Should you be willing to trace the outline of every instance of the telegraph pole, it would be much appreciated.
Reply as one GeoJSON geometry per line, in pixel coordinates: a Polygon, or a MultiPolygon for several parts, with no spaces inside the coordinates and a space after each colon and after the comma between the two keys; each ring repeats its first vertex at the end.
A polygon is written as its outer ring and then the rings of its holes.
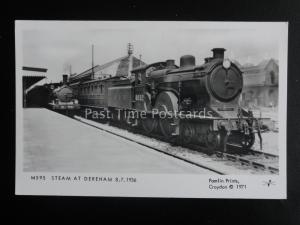
{"type": "Polygon", "coordinates": [[[94,79],[94,46],[92,43],[92,79],[94,79]]]}

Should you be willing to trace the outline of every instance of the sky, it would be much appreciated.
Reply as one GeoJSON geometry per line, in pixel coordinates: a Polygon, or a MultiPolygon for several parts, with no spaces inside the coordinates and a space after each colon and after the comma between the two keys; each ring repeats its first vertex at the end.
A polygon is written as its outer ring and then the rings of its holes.
{"type": "Polygon", "coordinates": [[[72,73],[80,73],[91,67],[91,46],[94,45],[94,64],[99,65],[103,64],[127,54],[127,43],[133,44],[133,53],[138,59],[140,54],[144,62],[151,63],[168,59],[174,59],[178,66],[180,56],[190,54],[196,56],[196,64],[202,64],[205,57],[212,56],[211,48],[220,47],[226,48],[225,57],[230,59],[239,61],[242,64],[248,63],[257,64],[263,60],[273,58],[278,60],[278,41],[279,31],[273,26],[266,24],[262,26],[249,25],[241,23],[238,25],[216,23],[210,24],[199,23],[169,22],[85,22],[40,21],[42,22],[28,22],[24,24],[27,26],[21,26],[22,36],[22,50],[23,66],[29,66],[47,68],[47,82],[55,82],[60,81],[63,73],[69,73],[70,65],[72,66],[72,73]]]}

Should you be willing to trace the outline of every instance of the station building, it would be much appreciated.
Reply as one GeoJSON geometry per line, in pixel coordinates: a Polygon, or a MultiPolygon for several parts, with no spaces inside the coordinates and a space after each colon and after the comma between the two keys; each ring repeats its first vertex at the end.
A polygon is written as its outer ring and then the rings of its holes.
{"type": "Polygon", "coordinates": [[[276,107],[278,104],[278,83],[279,69],[278,62],[273,59],[263,61],[257,65],[253,66],[241,66],[240,68],[243,73],[244,87],[241,96],[240,102],[243,107],[250,107],[254,108],[259,107],[276,107]]]}

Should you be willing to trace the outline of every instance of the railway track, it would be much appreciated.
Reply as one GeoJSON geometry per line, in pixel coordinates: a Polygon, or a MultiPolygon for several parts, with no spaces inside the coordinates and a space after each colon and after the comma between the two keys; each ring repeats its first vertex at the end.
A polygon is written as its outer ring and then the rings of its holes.
{"type": "MultiPolygon", "coordinates": [[[[239,146],[229,144],[226,153],[219,151],[215,152],[216,156],[219,158],[225,159],[232,162],[237,165],[249,168],[250,169],[262,171],[273,174],[279,174],[278,163],[278,156],[273,154],[258,151],[254,150],[248,150],[245,154],[245,150],[239,146]]],[[[89,122],[85,119],[79,116],[74,116],[74,119],[88,125],[120,137],[138,144],[149,148],[161,153],[165,154],[178,159],[194,165],[211,171],[221,175],[229,174],[216,168],[206,165],[200,163],[194,160],[184,157],[178,155],[169,151],[166,151],[158,147],[156,147],[143,141],[128,137],[121,134],[113,131],[103,126],[100,127],[89,122]]],[[[182,146],[190,149],[207,153],[209,152],[207,148],[200,146],[190,145],[188,146],[182,146]]],[[[158,139],[159,141],[166,142],[163,136],[157,135],[151,135],[150,138],[158,139]]],[[[139,134],[149,138],[149,134],[147,137],[141,130],[133,130],[133,133],[139,134]]],[[[171,143],[175,151],[178,145],[171,143]]],[[[125,129],[118,126],[119,129],[125,129]]],[[[97,123],[97,122],[90,120],[92,122],[97,123]]]]}
{"type": "Polygon", "coordinates": [[[225,153],[223,152],[216,152],[221,156],[226,158],[229,160],[237,162],[241,164],[242,165],[246,165],[254,167],[256,169],[266,170],[272,173],[278,174],[279,172],[278,166],[279,162],[279,158],[278,155],[273,154],[255,150],[251,149],[246,150],[238,146],[232,144],[228,144],[228,149],[229,151],[225,153]]]}
{"type": "MultiPolygon", "coordinates": [[[[231,161],[236,162],[242,164],[240,165],[250,166],[256,169],[262,170],[266,170],[270,172],[270,173],[277,174],[279,173],[279,169],[276,166],[277,163],[278,165],[278,157],[275,157],[271,160],[273,161],[263,162],[259,162],[263,160],[262,159],[261,157],[252,158],[252,159],[248,157],[242,156],[236,154],[232,154],[220,152],[217,152],[217,154],[231,161]]],[[[265,159],[264,157],[263,161],[265,159]]]]}

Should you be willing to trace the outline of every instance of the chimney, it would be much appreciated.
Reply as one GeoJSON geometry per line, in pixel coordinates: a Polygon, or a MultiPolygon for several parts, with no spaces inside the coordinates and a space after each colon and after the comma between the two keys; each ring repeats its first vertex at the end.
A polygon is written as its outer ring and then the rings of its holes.
{"type": "Polygon", "coordinates": [[[68,80],[68,75],[66,74],[64,74],[62,75],[63,79],[63,83],[64,85],[67,84],[68,80]]]}
{"type": "Polygon", "coordinates": [[[223,48],[213,48],[212,50],[213,54],[213,58],[217,58],[224,59],[224,52],[227,50],[223,48]]]}

